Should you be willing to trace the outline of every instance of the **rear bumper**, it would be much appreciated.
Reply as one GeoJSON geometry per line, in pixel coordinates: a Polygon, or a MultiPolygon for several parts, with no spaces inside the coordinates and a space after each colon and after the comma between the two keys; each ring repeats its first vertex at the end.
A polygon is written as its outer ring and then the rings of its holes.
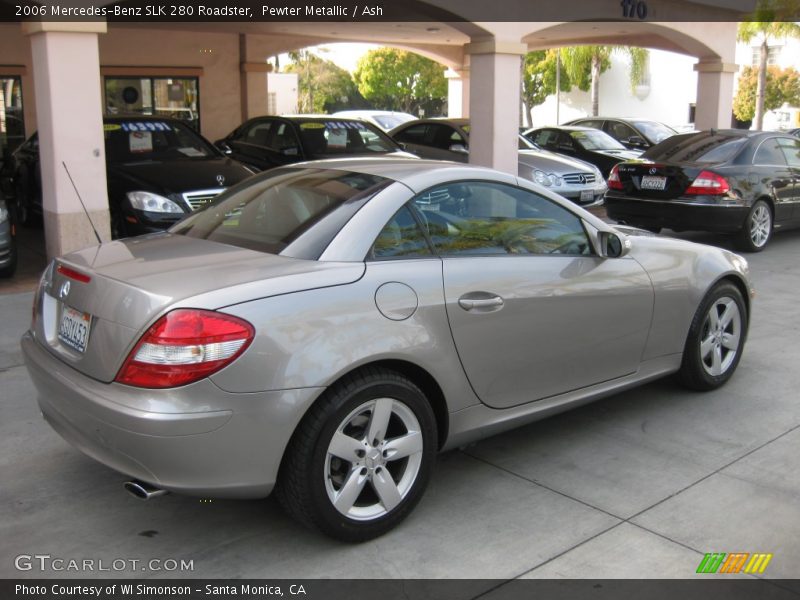
{"type": "Polygon", "coordinates": [[[748,206],[731,206],[687,203],[678,201],[652,201],[618,197],[610,191],[605,196],[606,215],[613,220],[637,227],[648,228],[660,227],[680,231],[690,230],[733,233],[740,230],[743,226],[749,210],[748,206]]]}
{"type": "Polygon", "coordinates": [[[238,394],[222,391],[207,379],[183,388],[167,390],[146,390],[99,382],[81,374],[59,360],[26,333],[21,341],[25,363],[38,393],[38,402],[45,419],[65,440],[92,458],[126,475],[174,492],[211,497],[254,498],[267,496],[274,486],[285,447],[304,413],[321,391],[317,388],[238,394]]]}

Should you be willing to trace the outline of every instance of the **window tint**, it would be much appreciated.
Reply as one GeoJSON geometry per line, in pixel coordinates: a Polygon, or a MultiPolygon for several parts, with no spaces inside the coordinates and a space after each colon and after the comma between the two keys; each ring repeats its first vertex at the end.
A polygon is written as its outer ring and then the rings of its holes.
{"type": "Polygon", "coordinates": [[[581,130],[577,131],[570,131],[569,136],[576,142],[585,149],[590,150],[625,150],[625,147],[618,142],[613,138],[604,132],[597,130],[581,130]]]}
{"type": "Polygon", "coordinates": [[[387,224],[376,239],[371,253],[373,259],[401,258],[417,256],[432,256],[430,248],[421,228],[408,207],[404,206],[397,212],[387,224]]]}
{"type": "Polygon", "coordinates": [[[104,121],[105,148],[108,162],[115,163],[150,161],[164,161],[187,160],[216,156],[217,152],[202,138],[187,126],[176,121],[142,120],[130,119],[132,120],[104,121]]]}
{"type": "Polygon", "coordinates": [[[503,255],[511,254],[560,254],[583,255],[592,254],[591,246],[579,218],[561,206],[532,192],[507,185],[485,182],[459,182],[433,188],[415,197],[414,203],[420,212],[431,239],[438,253],[445,256],[503,255]]]}
{"type": "Polygon", "coordinates": [[[778,141],[780,147],[789,165],[796,168],[800,167],[800,140],[793,140],[784,138],[780,138],[778,141]]]}
{"type": "Polygon", "coordinates": [[[626,140],[633,136],[639,136],[630,126],[620,122],[609,121],[608,133],[617,140],[626,140]]]}
{"type": "Polygon", "coordinates": [[[425,135],[427,127],[425,124],[419,124],[415,125],[412,125],[394,135],[396,141],[415,144],[423,144],[425,139],[425,135]]]}
{"type": "Polygon", "coordinates": [[[453,144],[460,144],[466,147],[466,140],[456,130],[449,126],[445,125],[430,125],[428,135],[429,144],[437,149],[448,150],[453,144]]]}
{"type": "Polygon", "coordinates": [[[573,124],[598,129],[602,129],[604,121],[602,120],[595,120],[589,119],[591,120],[583,120],[574,122],[573,124]]]}
{"type": "Polygon", "coordinates": [[[270,135],[270,131],[273,121],[258,121],[241,130],[236,139],[252,144],[267,147],[269,142],[270,135]]]}
{"type": "Polygon", "coordinates": [[[754,157],[753,162],[754,165],[765,165],[769,166],[786,165],[786,160],[782,151],[778,144],[778,140],[774,138],[771,138],[764,141],[759,147],[754,157]]]}
{"type": "Polygon", "coordinates": [[[666,139],[643,154],[642,158],[657,161],[664,161],[687,162],[702,164],[712,164],[724,162],[732,159],[747,143],[747,139],[743,136],[727,134],[723,132],[702,132],[693,134],[676,135],[666,139]]]}
{"type": "Polygon", "coordinates": [[[535,131],[528,135],[533,138],[533,142],[542,147],[546,147],[550,148],[554,147],[558,138],[558,131],[546,129],[543,130],[535,131]]]}
{"type": "Polygon", "coordinates": [[[170,231],[174,233],[273,254],[280,253],[311,229],[329,231],[331,238],[351,215],[348,209],[362,199],[370,197],[382,188],[387,180],[381,177],[344,171],[309,169],[284,169],[272,169],[221,195],[218,200],[175,225],[170,231]],[[338,225],[329,229],[325,223],[332,220],[338,225]],[[346,219],[338,219],[338,214],[346,214],[346,219]]]}
{"type": "Polygon", "coordinates": [[[271,136],[267,145],[273,150],[289,155],[295,155],[299,154],[299,142],[296,135],[293,130],[291,125],[287,123],[280,123],[276,122],[272,130],[273,135],[271,136]]]}
{"type": "Polygon", "coordinates": [[[648,138],[655,144],[671,136],[676,134],[676,131],[669,127],[660,123],[652,121],[634,121],[634,125],[648,138]]]}
{"type": "Polygon", "coordinates": [[[395,144],[375,127],[367,122],[336,120],[332,119],[323,121],[319,120],[300,122],[298,126],[303,145],[309,158],[315,159],[357,154],[387,153],[394,152],[397,148],[395,144]]]}

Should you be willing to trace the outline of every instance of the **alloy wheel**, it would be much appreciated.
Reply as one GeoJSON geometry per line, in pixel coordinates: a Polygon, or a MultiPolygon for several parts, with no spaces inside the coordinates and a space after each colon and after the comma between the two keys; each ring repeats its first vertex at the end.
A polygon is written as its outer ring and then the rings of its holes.
{"type": "Polygon", "coordinates": [[[711,306],[704,321],[700,338],[700,356],[704,370],[713,377],[717,377],[725,373],[735,361],[739,348],[742,331],[742,319],[737,303],[730,297],[724,296],[717,299],[711,306]]]}
{"type": "Polygon", "coordinates": [[[753,211],[750,217],[750,238],[753,244],[757,248],[762,248],[767,242],[770,236],[771,228],[771,215],[769,207],[765,204],[761,202],[753,211]]]}

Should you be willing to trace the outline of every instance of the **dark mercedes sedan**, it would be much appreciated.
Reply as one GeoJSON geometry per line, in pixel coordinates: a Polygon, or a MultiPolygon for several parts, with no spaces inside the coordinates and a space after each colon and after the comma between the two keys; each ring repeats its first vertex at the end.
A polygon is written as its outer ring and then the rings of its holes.
{"type": "Polygon", "coordinates": [[[377,127],[362,120],[332,116],[274,116],[256,117],[245,122],[223,139],[216,141],[216,146],[226,154],[256,170],[263,170],[309,160],[351,157],[379,157],[384,156],[417,158],[411,154],[404,152],[400,146],[377,127]]]}
{"type": "Polygon", "coordinates": [[[642,151],[630,150],[607,134],[591,127],[569,126],[535,128],[525,132],[524,136],[539,147],[593,164],[600,170],[604,177],[607,177],[612,167],[617,163],[639,157],[642,151]]]}
{"type": "MultiPolygon", "coordinates": [[[[108,191],[112,238],[118,238],[164,230],[195,210],[209,202],[228,187],[252,175],[253,171],[227,157],[201,136],[180,121],[172,119],[133,116],[104,118],[104,130],[108,191]]],[[[42,200],[38,133],[34,134],[12,154],[12,159],[4,168],[0,183],[4,192],[14,199],[19,223],[26,225],[33,223],[42,213],[42,200]]]]}
{"type": "Polygon", "coordinates": [[[586,117],[570,121],[565,125],[574,125],[594,128],[603,131],[618,141],[627,148],[634,150],[646,150],[667,138],[677,133],[674,129],[662,123],[648,119],[634,118],[590,117],[586,117]]]}
{"type": "Polygon", "coordinates": [[[783,133],[712,129],[708,131],[673,136],[647,151],[639,160],[619,164],[611,172],[606,202],[608,216],[615,221],[656,231],[666,227],[676,231],[693,230],[734,233],[739,249],[752,252],[760,251],[766,246],[776,228],[800,225],[800,140],[783,133]]]}

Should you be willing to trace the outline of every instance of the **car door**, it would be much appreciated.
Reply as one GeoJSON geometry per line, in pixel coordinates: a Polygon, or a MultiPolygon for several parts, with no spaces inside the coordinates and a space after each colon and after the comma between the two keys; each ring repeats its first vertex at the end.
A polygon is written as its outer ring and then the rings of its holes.
{"type": "Polygon", "coordinates": [[[433,158],[430,154],[431,149],[426,143],[426,138],[428,126],[426,123],[413,123],[394,132],[392,136],[395,141],[402,145],[404,149],[422,158],[433,158]]]}
{"type": "Polygon", "coordinates": [[[653,292],[649,277],[633,258],[604,258],[595,254],[580,218],[559,204],[524,188],[491,182],[473,181],[437,186],[418,195],[414,202],[426,221],[435,250],[442,258],[446,308],[458,354],[472,387],[483,402],[494,408],[505,408],[553,396],[634,373],[638,368],[651,323],[653,292]]]}
{"type": "Polygon", "coordinates": [[[268,148],[269,141],[273,134],[272,130],[275,123],[275,119],[262,118],[251,121],[238,129],[229,137],[225,141],[232,151],[231,157],[243,163],[259,170],[271,168],[280,164],[276,159],[273,152],[268,148]]]}
{"type": "Polygon", "coordinates": [[[750,180],[765,189],[771,191],[774,199],[774,219],[777,224],[783,223],[793,218],[796,200],[796,188],[792,171],[787,162],[787,158],[781,147],[779,138],[770,137],[760,143],[753,156],[752,170],[749,175],[750,180]]]}
{"type": "Polygon", "coordinates": [[[792,195],[792,209],[790,217],[793,221],[800,221],[800,140],[782,137],[777,139],[781,150],[788,164],[791,173],[793,186],[792,195]]]}
{"type": "Polygon", "coordinates": [[[440,160],[445,160],[468,163],[468,140],[457,129],[450,125],[445,123],[437,123],[435,124],[429,124],[426,134],[426,143],[429,149],[430,158],[440,160]]]}

